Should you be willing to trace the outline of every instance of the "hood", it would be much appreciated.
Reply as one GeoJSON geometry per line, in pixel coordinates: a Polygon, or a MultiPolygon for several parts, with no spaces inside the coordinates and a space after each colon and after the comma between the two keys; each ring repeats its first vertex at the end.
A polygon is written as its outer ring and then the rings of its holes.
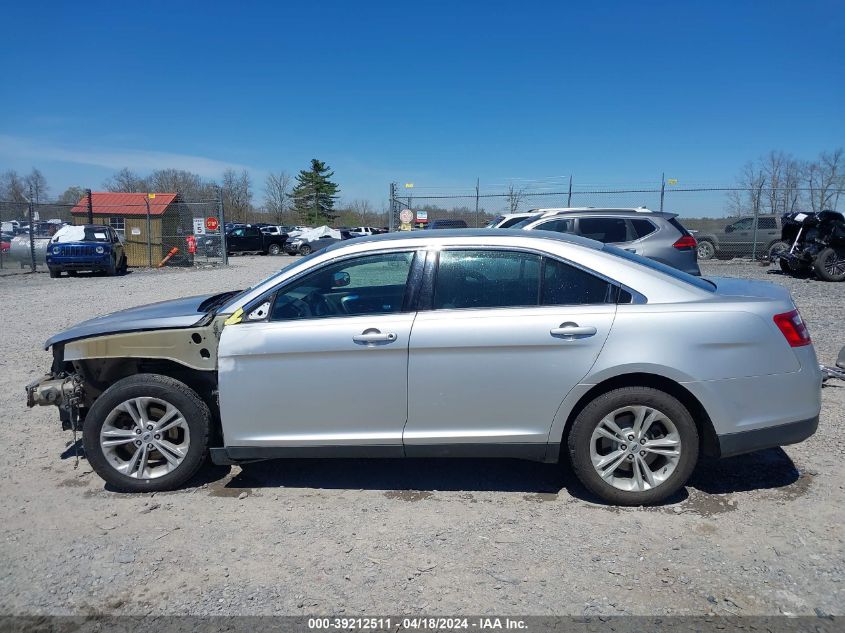
{"type": "Polygon", "coordinates": [[[48,339],[45,344],[45,349],[58,343],[63,343],[73,340],[121,332],[191,327],[201,319],[213,302],[207,300],[222,295],[201,295],[154,303],[116,312],[82,322],[48,339]]]}

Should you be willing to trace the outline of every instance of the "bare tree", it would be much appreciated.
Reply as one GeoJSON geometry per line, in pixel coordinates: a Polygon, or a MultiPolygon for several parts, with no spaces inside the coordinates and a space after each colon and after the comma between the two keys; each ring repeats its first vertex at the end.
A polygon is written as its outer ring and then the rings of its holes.
{"type": "Polygon", "coordinates": [[[806,164],[804,172],[804,179],[808,192],[808,200],[812,211],[821,211],[827,209],[836,209],[841,195],[845,190],[845,155],[842,148],[829,152],[822,152],[817,160],[806,164]]]}
{"type": "Polygon", "coordinates": [[[117,172],[103,183],[103,187],[108,191],[112,192],[133,193],[146,192],[147,188],[146,184],[142,178],[128,168],[123,168],[117,172]]]}
{"type": "Polygon", "coordinates": [[[763,189],[766,182],[766,174],[760,166],[752,160],[744,165],[737,182],[737,189],[729,192],[728,199],[728,206],[733,215],[756,214],[761,212],[763,200],[763,189]]]}
{"type": "Polygon", "coordinates": [[[525,188],[515,188],[513,184],[510,184],[508,188],[507,195],[508,213],[516,213],[521,203],[525,196],[525,188]]]}
{"type": "Polygon", "coordinates": [[[85,194],[84,188],[77,186],[70,186],[58,197],[57,202],[62,205],[76,205],[82,198],[85,194]]]}
{"type": "Polygon", "coordinates": [[[801,164],[791,156],[781,151],[772,151],[759,161],[759,169],[767,183],[763,202],[766,212],[778,215],[794,211],[799,198],[800,188],[801,164]]]}
{"type": "Polygon", "coordinates": [[[154,171],[144,180],[147,192],[177,193],[182,200],[189,201],[209,200],[213,197],[207,189],[208,185],[204,183],[199,175],[189,171],[169,168],[154,171]]]}
{"type": "Polygon", "coordinates": [[[25,184],[32,193],[32,201],[36,204],[46,202],[47,197],[48,187],[46,179],[42,172],[37,168],[33,168],[30,173],[23,179],[25,184]]]}
{"type": "Polygon", "coordinates": [[[284,171],[272,172],[268,174],[265,181],[264,202],[266,210],[273,215],[277,224],[283,224],[286,220],[288,214],[291,208],[291,189],[292,177],[284,171]]]}
{"type": "Polygon", "coordinates": [[[0,175],[0,199],[9,202],[27,202],[27,188],[23,179],[13,170],[9,170],[0,175]]]}
{"type": "Polygon", "coordinates": [[[234,221],[245,221],[252,208],[252,199],[251,180],[247,171],[243,170],[239,173],[230,168],[225,171],[222,179],[223,201],[226,211],[227,217],[234,221]]]}

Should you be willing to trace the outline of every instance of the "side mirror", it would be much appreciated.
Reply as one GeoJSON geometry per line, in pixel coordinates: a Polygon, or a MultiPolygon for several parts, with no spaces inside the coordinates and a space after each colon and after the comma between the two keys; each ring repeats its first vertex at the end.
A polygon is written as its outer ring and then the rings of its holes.
{"type": "Polygon", "coordinates": [[[336,288],[348,286],[351,282],[350,276],[348,272],[343,271],[334,273],[332,283],[332,287],[336,288]]]}

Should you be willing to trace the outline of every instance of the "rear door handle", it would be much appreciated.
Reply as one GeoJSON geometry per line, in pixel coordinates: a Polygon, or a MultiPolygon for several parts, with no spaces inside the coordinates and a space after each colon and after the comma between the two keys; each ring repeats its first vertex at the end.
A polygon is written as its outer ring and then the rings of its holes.
{"type": "Polygon", "coordinates": [[[395,341],[397,339],[397,335],[392,332],[382,333],[377,329],[368,329],[357,335],[353,335],[352,340],[356,343],[362,344],[387,343],[395,341]]]}
{"type": "Polygon", "coordinates": [[[597,329],[592,326],[579,326],[574,323],[564,323],[559,327],[550,329],[550,333],[552,336],[564,338],[568,340],[574,340],[575,337],[587,337],[595,335],[597,333],[597,329]]]}

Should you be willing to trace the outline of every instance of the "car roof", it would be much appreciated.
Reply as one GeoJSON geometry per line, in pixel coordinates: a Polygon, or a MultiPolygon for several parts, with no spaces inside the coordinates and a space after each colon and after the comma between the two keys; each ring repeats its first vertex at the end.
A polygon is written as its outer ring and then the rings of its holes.
{"type": "Polygon", "coordinates": [[[585,208],[538,209],[534,211],[534,215],[545,217],[553,217],[557,215],[577,215],[581,216],[598,215],[610,215],[626,217],[659,217],[667,219],[674,218],[678,214],[670,212],[655,211],[644,207],[638,208],[603,208],[583,207],[585,208]]]}
{"type": "Polygon", "coordinates": [[[464,238],[505,237],[509,236],[523,238],[552,240],[574,244],[598,250],[604,246],[600,242],[576,235],[546,231],[525,231],[521,229],[442,229],[396,232],[371,236],[358,237],[351,241],[341,242],[328,247],[326,251],[345,248],[353,244],[357,245],[368,243],[384,243],[391,244],[419,240],[430,242],[445,238],[459,237],[464,238]]]}

